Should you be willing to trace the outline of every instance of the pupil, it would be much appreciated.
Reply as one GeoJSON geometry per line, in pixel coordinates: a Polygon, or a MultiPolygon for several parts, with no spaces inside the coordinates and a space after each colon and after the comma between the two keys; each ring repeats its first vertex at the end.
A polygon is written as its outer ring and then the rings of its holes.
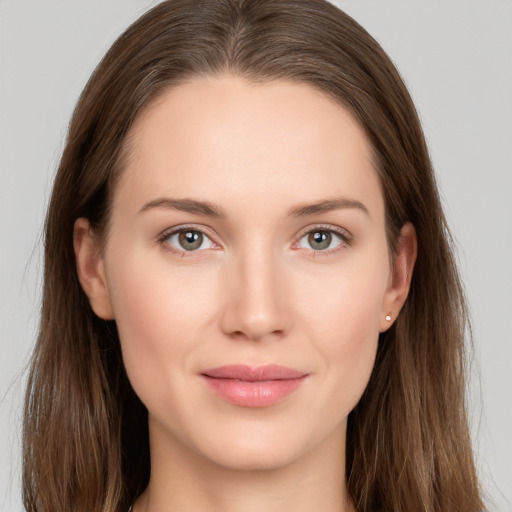
{"type": "Polygon", "coordinates": [[[189,251],[194,250],[200,247],[203,241],[203,236],[200,232],[194,231],[184,231],[179,234],[179,240],[180,244],[184,249],[189,251]]]}
{"type": "Polygon", "coordinates": [[[326,231],[318,231],[310,234],[309,237],[309,242],[312,248],[318,250],[322,250],[328,248],[332,240],[332,234],[326,231]]]}

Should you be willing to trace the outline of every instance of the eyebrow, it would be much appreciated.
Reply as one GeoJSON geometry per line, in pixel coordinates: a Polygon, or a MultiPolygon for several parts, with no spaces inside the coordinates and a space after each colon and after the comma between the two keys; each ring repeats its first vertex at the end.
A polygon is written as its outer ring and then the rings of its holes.
{"type": "Polygon", "coordinates": [[[216,218],[225,218],[225,214],[222,208],[207,201],[199,201],[191,199],[158,198],[145,204],[139,211],[139,213],[158,208],[163,209],[169,209],[181,211],[194,214],[198,214],[216,218]]]}
{"type": "Polygon", "coordinates": [[[299,217],[308,216],[340,209],[359,209],[369,216],[369,212],[366,206],[362,203],[360,201],[343,197],[335,197],[335,198],[324,200],[310,204],[294,207],[289,211],[289,215],[299,217]]]}
{"type": "MultiPolygon", "coordinates": [[[[154,209],[169,209],[181,211],[189,213],[203,215],[214,218],[226,218],[226,214],[223,209],[219,206],[207,201],[201,201],[190,199],[182,199],[168,198],[164,197],[153,200],[145,204],[139,211],[139,213],[154,209]]],[[[303,217],[317,214],[340,209],[359,209],[369,216],[369,212],[365,205],[359,201],[343,197],[336,197],[334,198],[320,201],[310,204],[305,204],[294,207],[289,210],[288,215],[296,217],[303,217]]]]}

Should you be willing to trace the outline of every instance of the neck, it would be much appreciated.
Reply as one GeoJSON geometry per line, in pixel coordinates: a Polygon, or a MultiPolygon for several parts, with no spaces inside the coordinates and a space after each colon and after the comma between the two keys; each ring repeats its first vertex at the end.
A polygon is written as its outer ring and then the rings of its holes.
{"type": "Polygon", "coordinates": [[[136,502],[132,512],[214,512],[280,512],[287,509],[296,512],[310,512],[318,510],[325,512],[348,512],[353,510],[346,492],[345,479],[345,432],[336,431],[319,446],[315,447],[294,460],[282,465],[265,469],[242,469],[223,467],[191,451],[182,444],[164,441],[162,432],[156,432],[150,423],[151,441],[151,477],[148,487],[136,502]]]}

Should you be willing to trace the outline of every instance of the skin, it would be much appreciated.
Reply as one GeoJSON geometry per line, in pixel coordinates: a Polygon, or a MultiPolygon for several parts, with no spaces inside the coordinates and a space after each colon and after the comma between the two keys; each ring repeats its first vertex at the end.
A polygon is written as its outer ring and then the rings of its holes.
{"type": "Polygon", "coordinates": [[[104,250],[100,251],[86,219],[76,220],[74,242],[80,281],[97,316],[117,321],[126,370],[135,391],[149,410],[152,480],[133,508],[135,512],[201,511],[256,512],[321,510],[326,512],[352,510],[344,484],[346,420],[365,389],[373,368],[379,333],[390,327],[407,297],[416,251],[414,227],[405,224],[394,261],[390,260],[385,231],[384,200],[368,142],[360,126],[346,109],[307,85],[280,81],[254,85],[232,75],[197,78],[167,91],[138,117],[133,127],[128,161],[114,194],[109,230],[104,250]],[[211,391],[199,374],[206,369],[229,364],[263,365],[273,363],[300,370],[308,375],[296,391],[269,407],[252,408],[231,404],[211,391]],[[147,204],[165,198],[207,201],[223,211],[220,217],[147,204]],[[187,251],[180,246],[178,236],[169,237],[169,229],[182,226],[207,234],[200,249],[187,251]],[[339,208],[289,213],[303,206],[343,199],[339,208]],[[311,244],[309,234],[316,230],[333,237],[327,250],[311,244]]]}

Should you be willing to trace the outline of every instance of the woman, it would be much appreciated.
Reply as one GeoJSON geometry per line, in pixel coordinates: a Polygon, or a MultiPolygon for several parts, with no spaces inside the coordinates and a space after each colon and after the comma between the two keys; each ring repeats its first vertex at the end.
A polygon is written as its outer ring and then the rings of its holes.
{"type": "Polygon", "coordinates": [[[402,511],[483,510],[475,474],[464,406],[463,336],[466,323],[465,306],[425,142],[412,102],[394,67],[377,43],[349,17],[325,1],[164,1],[140,19],[118,39],[95,72],[76,107],[47,217],[43,313],[26,401],[24,490],[26,510],[122,511],[205,510],[315,510],[402,511]]]}

